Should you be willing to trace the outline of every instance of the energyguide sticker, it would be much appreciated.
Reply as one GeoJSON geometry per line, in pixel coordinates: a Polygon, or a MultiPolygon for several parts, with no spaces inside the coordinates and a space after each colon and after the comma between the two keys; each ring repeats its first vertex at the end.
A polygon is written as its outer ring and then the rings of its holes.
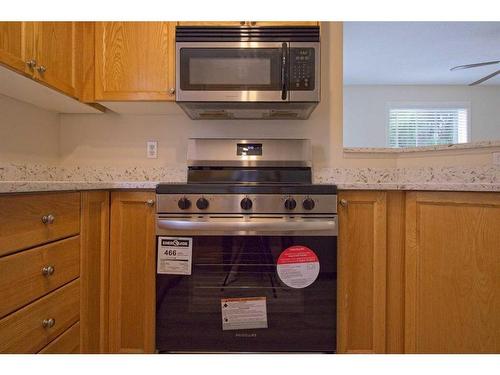
{"type": "Polygon", "coordinates": [[[160,236],[158,239],[158,243],[157,274],[191,275],[192,261],[192,238],[172,237],[166,237],[160,236]]]}

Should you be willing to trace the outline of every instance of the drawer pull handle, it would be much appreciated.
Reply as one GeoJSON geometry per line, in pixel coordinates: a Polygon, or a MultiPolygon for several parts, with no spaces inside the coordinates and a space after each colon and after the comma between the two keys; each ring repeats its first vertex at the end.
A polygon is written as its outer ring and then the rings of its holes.
{"type": "Polygon", "coordinates": [[[150,199],[146,201],[146,205],[150,207],[152,207],[154,205],[155,201],[151,199],[150,199]]]}
{"type": "Polygon", "coordinates": [[[47,277],[52,275],[53,274],[55,270],[53,266],[44,266],[42,269],[42,274],[47,277]]]}
{"type": "Polygon", "coordinates": [[[42,322],[43,329],[44,328],[50,328],[54,327],[55,323],[55,319],[51,318],[47,319],[44,319],[42,322]]]}
{"type": "Polygon", "coordinates": [[[51,224],[53,223],[55,219],[54,215],[50,214],[46,215],[44,215],[41,220],[42,220],[42,223],[47,224],[51,224]]]}
{"type": "Polygon", "coordinates": [[[340,201],[339,202],[342,207],[347,207],[348,205],[348,201],[344,199],[340,199],[340,201]]]}

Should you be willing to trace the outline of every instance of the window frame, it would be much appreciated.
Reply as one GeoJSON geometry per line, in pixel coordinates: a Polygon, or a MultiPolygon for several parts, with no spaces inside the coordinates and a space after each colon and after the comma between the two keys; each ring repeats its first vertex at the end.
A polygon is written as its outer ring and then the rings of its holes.
{"type": "MultiPolygon", "coordinates": [[[[466,144],[472,142],[471,113],[471,101],[396,101],[386,102],[385,121],[385,139],[386,147],[397,149],[406,147],[394,147],[390,146],[390,111],[400,109],[465,109],[467,112],[466,116],[467,142],[459,143],[452,143],[455,144],[466,144]]],[[[429,145],[425,146],[411,146],[416,148],[423,147],[439,146],[437,145],[429,145]]]]}

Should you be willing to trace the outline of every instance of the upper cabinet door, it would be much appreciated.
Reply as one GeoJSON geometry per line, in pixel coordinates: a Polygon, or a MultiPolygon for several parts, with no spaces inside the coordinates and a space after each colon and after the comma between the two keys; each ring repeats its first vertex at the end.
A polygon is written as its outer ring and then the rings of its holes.
{"type": "Polygon", "coordinates": [[[30,67],[29,62],[35,59],[33,48],[33,23],[27,22],[0,22],[0,63],[8,66],[20,72],[32,75],[34,66],[30,67]]]}
{"type": "Polygon", "coordinates": [[[37,65],[35,69],[35,78],[71,96],[77,97],[82,74],[81,69],[82,24],[78,22],[35,22],[35,45],[37,65]]]}
{"type": "Polygon", "coordinates": [[[175,23],[163,22],[97,22],[95,28],[95,65],[96,69],[95,80],[95,99],[103,101],[141,101],[175,101],[175,23]]]}

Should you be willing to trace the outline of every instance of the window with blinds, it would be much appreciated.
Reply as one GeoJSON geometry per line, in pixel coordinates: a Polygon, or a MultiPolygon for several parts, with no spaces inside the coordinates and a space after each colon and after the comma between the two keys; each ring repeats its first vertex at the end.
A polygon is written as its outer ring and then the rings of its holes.
{"type": "Polygon", "coordinates": [[[443,144],[465,143],[469,141],[468,126],[468,108],[389,108],[388,141],[390,147],[410,147],[427,146],[443,144]]]}

